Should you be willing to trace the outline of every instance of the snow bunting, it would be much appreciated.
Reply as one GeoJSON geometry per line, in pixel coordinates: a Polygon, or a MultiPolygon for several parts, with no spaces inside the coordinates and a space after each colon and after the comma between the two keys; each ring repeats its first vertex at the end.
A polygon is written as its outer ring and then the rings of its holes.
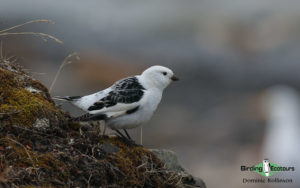
{"type": "Polygon", "coordinates": [[[126,134],[128,139],[132,140],[125,129],[135,128],[140,126],[145,122],[149,121],[161,100],[164,89],[173,81],[177,81],[178,79],[170,69],[162,66],[152,66],[144,71],[141,75],[131,76],[118,81],[108,88],[90,95],[69,97],[70,96],[62,97],[52,97],[55,99],[67,101],[88,113],[79,117],[72,119],[76,121],[95,121],[104,120],[106,125],[117,132],[121,137],[126,138],[118,129],[123,129],[126,134]]]}

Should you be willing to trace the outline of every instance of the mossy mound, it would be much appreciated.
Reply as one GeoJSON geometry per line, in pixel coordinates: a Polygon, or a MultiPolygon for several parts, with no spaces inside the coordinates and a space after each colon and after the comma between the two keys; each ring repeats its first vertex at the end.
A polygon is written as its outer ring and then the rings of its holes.
{"type": "Polygon", "coordinates": [[[26,74],[20,66],[12,64],[5,60],[0,60],[0,187],[192,187],[193,180],[190,179],[178,172],[166,169],[164,165],[157,157],[154,153],[140,146],[130,146],[117,137],[102,136],[99,132],[98,126],[88,125],[82,125],[78,123],[68,123],[70,116],[57,107],[51,99],[46,87],[26,74]],[[184,183],[188,181],[192,183],[184,183]]]}
{"type": "Polygon", "coordinates": [[[28,127],[39,126],[40,128],[43,127],[42,122],[50,122],[46,124],[52,126],[57,126],[67,121],[66,120],[66,114],[57,108],[56,108],[54,103],[51,99],[49,94],[47,88],[37,81],[33,79],[29,76],[22,70],[20,66],[12,64],[5,60],[1,60],[0,63],[0,120],[2,125],[12,125],[28,127]]]}
{"type": "Polygon", "coordinates": [[[128,146],[123,141],[118,138],[98,137],[96,136],[92,139],[88,139],[91,133],[81,135],[75,130],[69,130],[69,134],[65,135],[65,138],[59,136],[43,134],[29,130],[18,130],[14,128],[7,129],[2,127],[0,135],[0,156],[2,161],[0,171],[0,180],[9,184],[19,186],[24,185],[48,187],[48,186],[61,187],[97,187],[101,186],[106,187],[177,187],[182,178],[174,172],[166,170],[160,160],[151,151],[139,146],[128,146]],[[108,152],[101,147],[104,145],[117,148],[116,152],[108,152]]]}

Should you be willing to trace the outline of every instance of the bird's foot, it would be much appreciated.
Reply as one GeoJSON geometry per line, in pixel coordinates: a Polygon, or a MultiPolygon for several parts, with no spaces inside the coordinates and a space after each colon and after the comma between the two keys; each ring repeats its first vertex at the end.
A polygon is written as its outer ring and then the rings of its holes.
{"type": "Polygon", "coordinates": [[[119,135],[116,136],[123,141],[126,145],[133,147],[139,146],[141,145],[136,144],[134,140],[123,137],[119,135]]]}
{"type": "Polygon", "coordinates": [[[133,140],[125,129],[123,129],[126,135],[126,136],[120,132],[120,131],[116,129],[117,130],[115,130],[117,134],[116,134],[119,139],[120,139],[129,146],[141,146],[137,144],[136,144],[134,140],[133,140]]]}

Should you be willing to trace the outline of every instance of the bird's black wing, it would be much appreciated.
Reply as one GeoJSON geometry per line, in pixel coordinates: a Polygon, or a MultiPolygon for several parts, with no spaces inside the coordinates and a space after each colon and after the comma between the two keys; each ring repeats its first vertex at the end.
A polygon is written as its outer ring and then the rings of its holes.
{"type": "Polygon", "coordinates": [[[137,102],[143,97],[145,88],[139,83],[138,79],[134,76],[133,77],[129,77],[121,80],[117,82],[112,86],[112,90],[105,96],[88,108],[89,111],[100,110],[105,107],[107,108],[113,106],[114,106],[119,103],[123,103],[128,104],[132,103],[137,102]]]}

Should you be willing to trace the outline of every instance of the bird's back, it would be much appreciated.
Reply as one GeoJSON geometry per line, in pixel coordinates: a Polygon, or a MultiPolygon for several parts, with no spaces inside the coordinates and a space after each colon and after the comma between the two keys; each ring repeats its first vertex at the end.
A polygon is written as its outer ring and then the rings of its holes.
{"type": "Polygon", "coordinates": [[[128,77],[123,79],[116,82],[110,87],[102,91],[73,100],[72,103],[76,106],[89,113],[95,114],[99,113],[112,112],[116,112],[131,109],[132,104],[139,102],[142,98],[144,94],[145,88],[140,84],[137,76],[128,77]]]}

